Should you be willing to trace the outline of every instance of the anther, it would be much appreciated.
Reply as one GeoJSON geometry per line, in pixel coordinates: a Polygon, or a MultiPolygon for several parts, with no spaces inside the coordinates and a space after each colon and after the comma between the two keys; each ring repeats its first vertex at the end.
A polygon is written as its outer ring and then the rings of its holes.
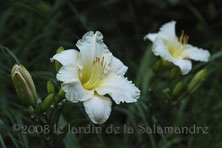
{"type": "Polygon", "coordinates": [[[103,66],[104,62],[104,56],[102,57],[101,66],[103,66]]]}
{"type": "Polygon", "coordinates": [[[178,39],[179,42],[183,44],[186,44],[188,42],[189,36],[185,34],[184,34],[183,30],[179,38],[178,39]]]}

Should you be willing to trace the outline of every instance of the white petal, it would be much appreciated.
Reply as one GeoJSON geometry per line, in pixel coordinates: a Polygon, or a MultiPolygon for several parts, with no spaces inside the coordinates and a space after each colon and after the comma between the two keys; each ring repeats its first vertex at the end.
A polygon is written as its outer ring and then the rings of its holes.
{"type": "Polygon", "coordinates": [[[187,46],[186,44],[186,47],[183,53],[184,58],[188,58],[193,60],[207,62],[210,56],[210,55],[209,51],[199,48],[193,46],[188,44],[187,46]]]}
{"type": "Polygon", "coordinates": [[[170,21],[172,22],[169,22],[163,25],[162,26],[160,29],[160,31],[158,33],[158,37],[161,38],[162,38],[168,42],[173,42],[177,40],[176,34],[175,32],[175,28],[176,22],[174,21],[170,21]]]}
{"type": "Polygon", "coordinates": [[[144,39],[148,39],[153,42],[155,41],[158,35],[158,33],[151,33],[147,34],[144,38],[144,39]]]}
{"type": "Polygon", "coordinates": [[[79,80],[78,71],[78,66],[74,64],[68,64],[70,65],[62,66],[57,74],[56,78],[58,78],[56,79],[65,83],[67,83],[79,80]]]}
{"type": "Polygon", "coordinates": [[[80,101],[85,101],[91,98],[92,98],[94,92],[93,91],[89,91],[83,88],[80,81],[75,81],[67,83],[62,83],[62,89],[63,89],[65,93],[66,99],[74,103],[76,103],[80,101]]]}
{"type": "Polygon", "coordinates": [[[173,43],[173,42],[177,41],[177,37],[175,32],[175,28],[176,22],[174,21],[172,21],[167,23],[163,25],[162,25],[158,33],[150,33],[145,36],[144,39],[148,39],[152,41],[152,42],[156,42],[154,41],[158,38],[164,39],[167,42],[173,43]]]}
{"type": "Polygon", "coordinates": [[[126,72],[128,68],[128,67],[123,64],[120,60],[113,56],[112,59],[111,63],[110,64],[110,71],[111,71],[117,74],[118,75],[124,75],[126,72]]]}
{"type": "Polygon", "coordinates": [[[92,122],[96,124],[102,124],[109,118],[111,111],[112,102],[111,102],[110,98],[104,96],[94,95],[92,99],[83,102],[85,109],[85,110],[89,117],[92,122]]]}
{"type": "Polygon", "coordinates": [[[104,72],[105,74],[113,72],[114,73],[118,75],[124,75],[126,72],[128,68],[128,67],[125,66],[120,60],[113,56],[111,52],[110,52],[103,54],[104,62],[104,72]]]}
{"type": "Polygon", "coordinates": [[[118,104],[121,102],[131,103],[132,102],[136,102],[140,95],[140,91],[132,82],[127,80],[127,78],[123,77],[124,76],[113,74],[114,73],[110,74],[105,78],[104,79],[101,83],[96,90],[98,94],[103,95],[107,94],[111,96],[114,101],[118,104]]]}
{"type": "Polygon", "coordinates": [[[159,56],[160,56],[166,60],[170,62],[174,61],[173,60],[173,58],[169,52],[169,51],[166,45],[165,44],[163,39],[159,38],[158,37],[154,43],[153,42],[152,50],[154,53],[154,55],[159,56]]]}
{"type": "Polygon", "coordinates": [[[59,53],[55,55],[51,58],[51,61],[56,60],[62,64],[63,65],[74,64],[78,63],[79,59],[79,52],[77,50],[71,49],[67,49],[69,50],[65,50],[60,53],[59,53]]]}
{"type": "Polygon", "coordinates": [[[91,66],[96,57],[102,58],[102,55],[106,53],[109,53],[109,51],[107,47],[103,42],[103,36],[99,31],[95,32],[95,34],[91,31],[83,35],[82,39],[78,41],[76,45],[80,50],[80,52],[82,63],[84,67],[91,66]]]}
{"type": "Polygon", "coordinates": [[[191,68],[192,68],[192,64],[190,60],[183,59],[179,58],[176,59],[175,60],[174,58],[173,63],[179,67],[181,71],[182,74],[184,75],[190,72],[191,68]]]}

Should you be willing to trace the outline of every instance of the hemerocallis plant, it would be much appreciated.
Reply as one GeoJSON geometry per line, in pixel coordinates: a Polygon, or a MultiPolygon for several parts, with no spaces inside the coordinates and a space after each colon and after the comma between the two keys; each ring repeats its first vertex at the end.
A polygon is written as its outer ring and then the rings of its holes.
{"type": "Polygon", "coordinates": [[[98,31],[94,32],[90,31],[83,35],[82,39],[78,40],[76,45],[80,50],[71,49],[65,50],[53,56],[50,60],[55,60],[63,64],[57,74],[57,79],[62,82],[61,86],[65,93],[66,99],[74,103],[82,102],[89,117],[92,122],[96,124],[101,124],[105,122],[110,116],[112,103],[111,99],[117,104],[124,102],[129,103],[136,102],[140,95],[140,90],[130,81],[123,75],[127,72],[127,67],[118,59],[112,55],[108,48],[103,41],[103,35],[98,31]]]}
{"type": "Polygon", "coordinates": [[[183,34],[179,37],[176,36],[175,27],[176,23],[174,20],[163,25],[160,29],[158,33],[150,33],[145,36],[144,39],[148,39],[153,42],[152,50],[154,54],[154,55],[159,56],[165,60],[172,63],[180,68],[182,74],[184,75],[190,72],[192,68],[192,65],[191,60],[206,62],[208,61],[210,55],[209,51],[205,50],[201,48],[195,47],[189,44],[188,43],[188,36],[182,33],[183,34]]]}

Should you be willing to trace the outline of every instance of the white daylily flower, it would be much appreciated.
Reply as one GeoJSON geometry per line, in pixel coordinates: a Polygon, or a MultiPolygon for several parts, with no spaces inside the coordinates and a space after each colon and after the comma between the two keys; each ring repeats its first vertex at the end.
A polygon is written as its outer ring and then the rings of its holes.
{"type": "Polygon", "coordinates": [[[158,33],[150,33],[145,36],[144,39],[148,39],[152,41],[153,43],[152,50],[156,56],[160,56],[164,59],[170,62],[179,67],[183,75],[187,74],[190,70],[191,70],[192,66],[191,60],[201,61],[203,62],[207,62],[210,55],[210,53],[206,50],[199,48],[193,46],[189,44],[187,44],[188,38],[188,36],[183,34],[178,38],[176,35],[175,30],[175,26],[176,22],[174,20],[163,25],[158,33]]]}
{"type": "Polygon", "coordinates": [[[120,104],[120,102],[125,102],[127,103],[136,102],[140,95],[140,91],[132,82],[127,80],[124,76],[127,70],[127,68],[121,61],[114,57],[107,47],[103,42],[103,35],[98,31],[94,33],[92,32],[88,32],[78,41],[76,45],[80,51],[72,49],[66,50],[53,56],[51,60],[56,60],[63,65],[60,69],[57,75],[57,79],[62,82],[62,88],[66,94],[66,98],[70,101],[75,103],[81,101],[83,102],[86,112],[93,123],[100,124],[104,123],[108,118],[111,112],[111,108],[112,102],[110,98],[112,98],[116,104],[120,104]]]}

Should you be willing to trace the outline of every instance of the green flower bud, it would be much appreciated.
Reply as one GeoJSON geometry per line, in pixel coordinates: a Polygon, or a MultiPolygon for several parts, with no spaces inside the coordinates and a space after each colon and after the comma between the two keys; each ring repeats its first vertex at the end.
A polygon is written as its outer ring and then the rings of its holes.
{"type": "Polygon", "coordinates": [[[187,89],[187,91],[191,94],[197,90],[202,84],[206,79],[207,77],[207,70],[205,69],[200,70],[197,74],[196,72],[196,74],[189,83],[187,89]]]}
{"type": "Polygon", "coordinates": [[[56,50],[56,54],[60,53],[65,50],[64,49],[62,46],[60,47],[56,50]]]}
{"type": "Polygon", "coordinates": [[[168,88],[166,88],[162,90],[162,92],[169,100],[170,96],[169,93],[170,89],[168,88]]]}
{"type": "MultiPolygon", "coordinates": [[[[57,73],[62,66],[58,61],[55,61],[55,67],[57,73]]],[[[63,47],[59,47],[56,52],[57,55],[59,53],[65,50],[64,49],[63,47]]]]}
{"type": "Polygon", "coordinates": [[[65,93],[62,88],[61,88],[58,93],[58,97],[64,99],[65,97],[65,93]]]}
{"type": "Polygon", "coordinates": [[[56,100],[55,102],[58,103],[62,100],[65,99],[65,93],[62,89],[61,87],[58,93],[58,97],[57,95],[56,100]]]}
{"type": "Polygon", "coordinates": [[[41,105],[41,110],[46,111],[50,106],[50,104],[51,106],[54,101],[54,94],[49,94],[45,99],[41,105]]]}
{"type": "Polygon", "coordinates": [[[154,64],[153,69],[153,71],[156,72],[160,71],[162,68],[162,64],[161,60],[159,60],[154,64]]]}
{"type": "Polygon", "coordinates": [[[11,75],[14,86],[19,97],[22,101],[28,105],[30,105],[35,106],[37,101],[37,96],[36,89],[34,83],[30,74],[26,69],[24,66],[15,64],[12,69],[11,71],[11,75]]]}
{"type": "Polygon", "coordinates": [[[50,81],[48,81],[47,84],[47,88],[48,94],[54,94],[55,93],[55,89],[53,83],[50,81]]]}
{"type": "Polygon", "coordinates": [[[183,83],[182,82],[178,82],[175,86],[173,90],[172,95],[175,96],[179,95],[179,94],[181,91],[183,87],[183,83]]]}
{"type": "Polygon", "coordinates": [[[178,67],[174,66],[171,70],[169,76],[170,79],[174,79],[180,75],[180,69],[178,67]]]}
{"type": "Polygon", "coordinates": [[[170,62],[162,58],[161,59],[162,65],[167,68],[170,68],[174,66],[173,63],[170,62]]]}

